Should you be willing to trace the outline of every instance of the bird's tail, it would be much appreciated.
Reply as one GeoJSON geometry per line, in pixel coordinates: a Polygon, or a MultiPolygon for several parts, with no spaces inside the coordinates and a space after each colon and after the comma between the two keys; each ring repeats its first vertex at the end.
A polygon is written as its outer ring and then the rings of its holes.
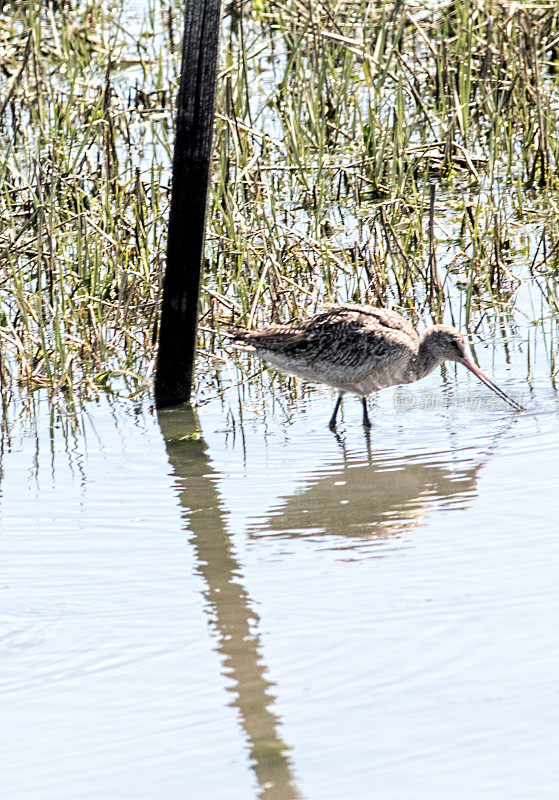
{"type": "Polygon", "coordinates": [[[223,330],[224,335],[229,339],[231,346],[237,349],[249,352],[254,352],[256,348],[254,346],[251,341],[252,337],[252,332],[242,328],[229,328],[223,330]]]}

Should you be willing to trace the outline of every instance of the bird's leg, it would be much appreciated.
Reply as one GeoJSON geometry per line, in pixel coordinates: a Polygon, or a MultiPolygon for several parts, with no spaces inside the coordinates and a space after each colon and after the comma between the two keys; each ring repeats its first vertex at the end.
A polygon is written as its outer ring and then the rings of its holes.
{"type": "Polygon", "coordinates": [[[370,429],[371,425],[368,414],[367,402],[367,398],[364,396],[362,397],[363,415],[363,426],[364,426],[370,429]]]}
{"type": "Polygon", "coordinates": [[[343,396],[343,392],[340,391],[338,395],[332,416],[329,422],[329,428],[334,430],[336,426],[336,422],[338,411],[342,401],[343,396]]]}

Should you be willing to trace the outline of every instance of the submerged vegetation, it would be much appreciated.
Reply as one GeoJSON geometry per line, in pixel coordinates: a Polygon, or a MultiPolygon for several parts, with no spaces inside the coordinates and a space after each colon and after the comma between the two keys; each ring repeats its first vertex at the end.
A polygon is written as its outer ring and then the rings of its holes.
{"type": "MultiPolygon", "coordinates": [[[[200,334],[201,357],[215,358],[220,321],[253,324],[302,316],[333,300],[362,301],[399,308],[414,319],[448,320],[478,336],[493,332],[512,337],[518,316],[545,329],[552,378],[557,370],[553,354],[558,315],[559,147],[559,10],[554,2],[385,2],[236,0],[225,7],[200,334]]],[[[182,1],[152,0],[148,3],[53,0],[42,4],[9,0],[0,9],[0,384],[4,403],[16,389],[46,388],[52,397],[85,398],[110,389],[133,396],[148,389],[153,371],[161,280],[164,263],[174,111],[180,61],[182,1]]]]}

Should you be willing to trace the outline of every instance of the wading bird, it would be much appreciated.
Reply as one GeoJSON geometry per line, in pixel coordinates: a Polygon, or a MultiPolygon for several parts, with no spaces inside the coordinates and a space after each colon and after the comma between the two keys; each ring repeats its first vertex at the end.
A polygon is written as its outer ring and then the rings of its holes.
{"type": "Polygon", "coordinates": [[[502,391],[482,372],[467,353],[464,337],[456,328],[435,324],[420,337],[409,321],[396,312],[387,309],[357,304],[339,304],[303,321],[284,325],[271,325],[252,331],[241,329],[231,329],[226,333],[231,339],[232,346],[240,350],[254,352],[278,370],[294,374],[312,382],[326,384],[337,389],[339,394],[328,426],[335,428],[338,411],[345,391],[361,395],[363,410],[363,425],[370,427],[367,405],[367,398],[371,393],[390,386],[414,382],[426,376],[444,361],[454,361],[462,364],[506,402],[518,411],[524,409],[502,391]]]}

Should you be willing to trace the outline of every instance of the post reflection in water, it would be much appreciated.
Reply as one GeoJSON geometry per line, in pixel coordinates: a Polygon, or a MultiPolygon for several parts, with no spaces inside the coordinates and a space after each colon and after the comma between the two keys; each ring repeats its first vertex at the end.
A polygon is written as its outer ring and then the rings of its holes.
{"type": "Polygon", "coordinates": [[[235,557],[233,547],[225,523],[213,471],[195,412],[188,405],[177,409],[159,411],[158,418],[170,462],[180,486],[180,501],[196,557],[197,569],[207,585],[205,594],[219,642],[218,649],[223,656],[227,676],[232,680],[233,706],[239,710],[241,724],[249,743],[251,766],[256,776],[261,800],[294,800],[301,796],[296,788],[287,746],[279,734],[280,720],[271,709],[275,699],[262,661],[260,636],[257,629],[258,619],[242,581],[242,571],[235,557]]]}

